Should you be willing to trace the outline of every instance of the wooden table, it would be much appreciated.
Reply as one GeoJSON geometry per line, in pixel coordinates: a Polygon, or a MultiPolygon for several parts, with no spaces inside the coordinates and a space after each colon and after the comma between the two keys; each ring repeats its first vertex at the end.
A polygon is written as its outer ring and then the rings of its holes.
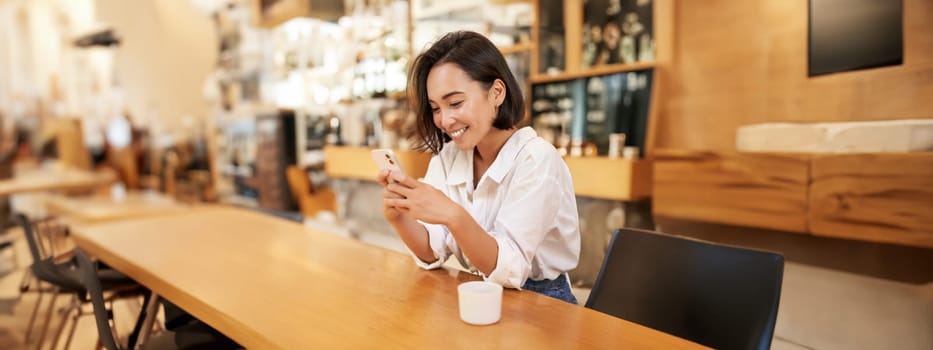
{"type": "Polygon", "coordinates": [[[305,228],[297,224],[251,212],[226,207],[206,207],[183,214],[73,227],[73,236],[79,246],[250,349],[370,348],[411,349],[448,348],[502,349],[571,348],[693,349],[702,347],[691,342],[585,308],[526,291],[505,290],[501,322],[490,326],[471,326],[458,319],[457,284],[478,277],[449,270],[424,271],[416,267],[410,256],[305,228]]]}
{"type": "Polygon", "coordinates": [[[92,189],[96,187],[109,185],[115,181],[115,175],[98,173],[83,170],[54,167],[40,168],[18,171],[13,178],[0,180],[0,196],[5,196],[20,193],[59,190],[69,190],[92,189]]]}
{"type": "Polygon", "coordinates": [[[158,215],[166,215],[183,213],[191,210],[192,206],[177,202],[170,197],[154,192],[134,192],[127,193],[124,197],[120,198],[109,195],[100,195],[76,197],[56,196],[51,196],[46,199],[46,207],[51,214],[62,216],[73,222],[96,222],[120,220],[158,215]]]}

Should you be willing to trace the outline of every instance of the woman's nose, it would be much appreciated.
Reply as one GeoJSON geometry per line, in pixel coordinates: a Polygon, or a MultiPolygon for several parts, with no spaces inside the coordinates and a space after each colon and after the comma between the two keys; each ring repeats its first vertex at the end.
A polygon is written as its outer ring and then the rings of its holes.
{"type": "Polygon", "coordinates": [[[442,110],[440,111],[441,115],[441,123],[442,125],[445,129],[451,126],[455,123],[455,120],[452,113],[448,110],[442,110]]]}

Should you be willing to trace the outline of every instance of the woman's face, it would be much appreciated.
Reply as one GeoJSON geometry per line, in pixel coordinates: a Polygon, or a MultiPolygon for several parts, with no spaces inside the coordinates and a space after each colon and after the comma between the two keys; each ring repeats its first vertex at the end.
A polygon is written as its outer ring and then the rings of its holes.
{"type": "Polygon", "coordinates": [[[505,98],[505,85],[497,79],[489,89],[484,88],[482,84],[474,80],[456,64],[448,63],[443,63],[432,68],[428,74],[426,86],[429,103],[432,111],[434,124],[449,136],[459,149],[465,151],[471,149],[481,142],[493,127],[492,125],[497,113],[497,108],[505,98]]]}

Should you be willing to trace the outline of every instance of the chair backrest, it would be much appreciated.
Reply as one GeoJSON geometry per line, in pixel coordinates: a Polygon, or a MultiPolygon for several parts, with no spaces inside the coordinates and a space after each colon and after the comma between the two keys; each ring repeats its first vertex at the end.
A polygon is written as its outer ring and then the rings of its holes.
{"type": "MultiPolygon", "coordinates": [[[[63,228],[50,220],[46,220],[34,223],[27,217],[23,214],[17,213],[12,216],[22,229],[28,245],[33,262],[29,265],[33,275],[37,280],[49,283],[59,288],[64,292],[83,292],[84,288],[73,272],[69,270],[69,262],[66,261],[61,263],[56,262],[52,247],[54,244],[49,237],[48,252],[42,246],[38,229],[42,228],[47,231],[59,229],[63,228]]],[[[53,232],[44,232],[45,236],[49,236],[53,232]]]]}
{"type": "Polygon", "coordinates": [[[79,247],[75,253],[81,280],[85,288],[92,303],[94,315],[97,327],[100,342],[107,350],[120,350],[109,322],[108,311],[104,300],[102,284],[99,279],[96,265],[79,247]]]}
{"type": "Polygon", "coordinates": [[[770,349],[781,292],[784,260],[781,254],[723,245],[648,231],[621,228],[615,232],[604,262],[585,307],[618,317],[717,349],[770,349]]]}
{"type": "Polygon", "coordinates": [[[13,216],[14,220],[22,229],[28,245],[30,253],[34,262],[42,261],[45,257],[40,246],[37,234],[30,219],[25,215],[21,213],[15,213],[13,216]]]}

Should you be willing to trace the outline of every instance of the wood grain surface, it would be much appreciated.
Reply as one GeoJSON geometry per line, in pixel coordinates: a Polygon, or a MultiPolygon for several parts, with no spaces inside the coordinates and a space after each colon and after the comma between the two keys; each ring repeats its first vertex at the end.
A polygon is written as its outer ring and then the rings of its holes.
{"type": "Polygon", "coordinates": [[[933,153],[920,153],[831,155],[815,156],[812,161],[812,178],[809,215],[811,231],[818,235],[933,248],[933,153]]]}
{"type": "Polygon", "coordinates": [[[654,155],[654,169],[653,210],[655,215],[685,219],[767,228],[795,232],[807,232],[807,195],[809,179],[809,156],[801,155],[766,153],[721,153],[658,149],[654,155]]]}
{"type": "Polygon", "coordinates": [[[651,196],[652,170],[651,162],[647,160],[635,160],[617,159],[605,157],[564,157],[573,178],[575,193],[580,196],[613,200],[631,201],[651,196]]]}
{"type": "Polygon", "coordinates": [[[457,349],[571,349],[675,349],[702,348],[696,344],[601,313],[527,291],[505,290],[501,322],[490,326],[471,326],[459,320],[456,288],[459,283],[479,277],[447,270],[424,271],[416,267],[410,256],[312,230],[293,223],[255,213],[228,208],[210,207],[179,215],[73,227],[74,240],[81,247],[250,349],[373,348],[425,349],[434,348],[457,349]]]}

